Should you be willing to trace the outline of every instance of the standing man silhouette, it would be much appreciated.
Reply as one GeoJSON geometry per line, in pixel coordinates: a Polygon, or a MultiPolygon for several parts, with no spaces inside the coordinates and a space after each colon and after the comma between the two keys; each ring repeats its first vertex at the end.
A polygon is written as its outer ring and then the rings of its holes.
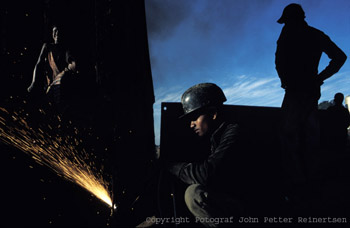
{"type": "Polygon", "coordinates": [[[341,150],[345,150],[345,148],[347,144],[348,136],[348,132],[347,128],[349,127],[350,123],[350,115],[348,109],[343,106],[344,95],[341,93],[336,93],[334,97],[334,105],[332,106],[327,109],[329,121],[329,142],[328,142],[332,148],[332,149],[341,150]]]}
{"type": "Polygon", "coordinates": [[[305,14],[300,4],[293,3],[285,7],[282,16],[277,22],[284,25],[277,43],[277,49],[275,55],[275,62],[277,72],[281,81],[281,87],[286,90],[282,106],[283,118],[281,140],[283,151],[284,168],[285,167],[290,180],[293,185],[297,184],[304,183],[314,170],[316,154],[319,150],[320,136],[319,118],[317,113],[318,101],[320,97],[320,88],[324,81],[340,70],[347,58],[343,51],[326,35],[321,31],[308,25],[305,19],[305,14]],[[318,73],[318,67],[321,56],[324,51],[331,60],[329,64],[325,69],[318,73]]]}

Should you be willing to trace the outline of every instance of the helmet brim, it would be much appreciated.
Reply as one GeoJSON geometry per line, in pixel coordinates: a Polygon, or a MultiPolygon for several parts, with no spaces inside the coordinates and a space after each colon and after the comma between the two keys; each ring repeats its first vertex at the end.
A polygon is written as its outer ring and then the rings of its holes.
{"type": "Polygon", "coordinates": [[[185,120],[192,120],[199,116],[201,111],[206,107],[201,107],[203,108],[199,108],[188,113],[186,113],[178,117],[178,119],[185,120]]]}
{"type": "Polygon", "coordinates": [[[285,23],[285,19],[282,17],[278,19],[277,22],[277,23],[281,24],[285,23]]]}

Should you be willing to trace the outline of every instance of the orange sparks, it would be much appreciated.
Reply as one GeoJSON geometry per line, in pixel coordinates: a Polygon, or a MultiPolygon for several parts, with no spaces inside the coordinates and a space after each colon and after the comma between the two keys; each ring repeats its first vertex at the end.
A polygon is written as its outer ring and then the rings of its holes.
{"type": "MultiPolygon", "coordinates": [[[[0,140],[9,145],[13,146],[30,155],[38,163],[49,167],[59,175],[70,181],[79,185],[91,193],[111,207],[113,206],[111,194],[108,189],[108,184],[104,179],[101,172],[97,172],[93,163],[86,164],[90,156],[84,149],[78,150],[77,148],[82,141],[70,136],[65,136],[57,135],[51,135],[42,129],[35,130],[29,126],[25,117],[20,116],[17,112],[13,112],[12,116],[6,109],[0,107],[0,140]]],[[[54,128],[50,124],[48,132],[54,128]]],[[[40,110],[41,114],[45,114],[44,110],[40,110]]],[[[60,122],[62,120],[58,117],[57,117],[60,122]]],[[[75,129],[75,133],[77,134],[77,129],[75,129]]]]}

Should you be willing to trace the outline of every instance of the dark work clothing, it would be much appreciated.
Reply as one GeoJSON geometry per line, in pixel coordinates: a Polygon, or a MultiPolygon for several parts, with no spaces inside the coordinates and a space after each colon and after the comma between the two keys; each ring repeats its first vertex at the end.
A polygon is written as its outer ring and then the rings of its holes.
{"type": "Polygon", "coordinates": [[[60,85],[53,85],[50,90],[48,94],[48,96],[51,98],[49,99],[55,102],[53,103],[60,104],[62,100],[61,94],[61,90],[60,85]]]}
{"type": "Polygon", "coordinates": [[[62,94],[61,85],[52,85],[47,95],[48,96],[48,100],[53,102],[53,109],[59,113],[64,113],[67,107],[67,101],[65,98],[64,94],[62,94]]]}
{"type": "Polygon", "coordinates": [[[286,91],[282,106],[282,127],[281,142],[283,154],[282,158],[283,166],[293,182],[298,183],[302,183],[306,181],[306,175],[311,173],[310,169],[314,168],[315,164],[311,164],[317,161],[314,153],[319,149],[320,143],[320,134],[319,115],[317,107],[317,100],[306,92],[294,91],[286,91]]]}
{"type": "Polygon", "coordinates": [[[230,124],[223,122],[212,135],[210,139],[211,143],[211,153],[207,159],[201,162],[185,163],[177,163],[171,167],[170,171],[184,182],[188,184],[200,184],[212,188],[219,189],[224,192],[230,192],[234,191],[232,183],[227,180],[233,179],[235,164],[234,156],[238,153],[237,148],[238,128],[238,124],[230,124]]]}
{"type": "Polygon", "coordinates": [[[346,56],[343,51],[336,46],[330,39],[329,37],[322,32],[312,27],[308,26],[306,22],[304,22],[297,26],[285,25],[283,28],[277,43],[276,57],[275,61],[276,65],[276,69],[281,80],[282,86],[285,90],[307,91],[311,93],[318,90],[323,81],[339,71],[339,70],[346,60],[346,56]],[[326,53],[331,60],[328,66],[318,75],[318,67],[321,56],[323,52],[326,53]]]}
{"type": "Polygon", "coordinates": [[[232,227],[234,224],[242,214],[242,209],[241,203],[238,199],[226,194],[221,192],[217,192],[208,190],[205,186],[198,184],[192,184],[186,189],[184,198],[187,206],[190,211],[197,219],[200,222],[206,227],[232,227]],[[219,221],[218,218],[223,218],[219,221]]]}
{"type": "Polygon", "coordinates": [[[293,24],[286,24],[283,28],[277,43],[277,47],[275,59],[276,69],[281,82],[281,86],[285,89],[285,95],[282,106],[282,121],[281,138],[283,166],[290,178],[291,182],[296,184],[305,183],[306,179],[316,174],[319,160],[318,154],[320,149],[320,129],[318,109],[318,101],[321,95],[320,88],[324,80],[330,77],[338,71],[344,63],[346,59],[346,55],[331,41],[329,37],[322,32],[312,27],[308,26],[305,21],[300,21],[293,24]],[[331,60],[328,66],[320,73],[318,73],[318,67],[321,56],[324,51],[331,60]]]}
{"type": "Polygon", "coordinates": [[[349,127],[350,123],[350,115],[348,109],[347,109],[341,105],[336,105],[332,106],[327,109],[328,115],[328,123],[329,129],[328,142],[332,147],[341,148],[345,147],[347,142],[348,135],[348,131],[347,128],[349,127]]]}
{"type": "Polygon", "coordinates": [[[225,225],[233,225],[229,223],[225,224],[221,223],[219,224],[209,220],[224,217],[228,218],[232,216],[237,216],[243,213],[240,200],[242,194],[243,184],[238,180],[245,175],[240,174],[240,166],[243,162],[239,158],[241,152],[238,145],[238,125],[224,122],[215,130],[210,139],[211,145],[211,152],[206,160],[200,162],[184,163],[178,163],[171,166],[169,171],[175,175],[184,182],[190,185],[185,192],[185,201],[188,208],[196,218],[201,218],[200,222],[207,227],[215,227],[225,225]]]}

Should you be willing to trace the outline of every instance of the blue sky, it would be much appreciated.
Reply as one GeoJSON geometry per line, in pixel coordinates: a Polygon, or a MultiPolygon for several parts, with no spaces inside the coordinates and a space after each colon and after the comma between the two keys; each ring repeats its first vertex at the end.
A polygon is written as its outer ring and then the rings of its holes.
{"type": "MultiPolygon", "coordinates": [[[[228,100],[226,104],[280,107],[285,92],[280,86],[280,81],[275,70],[274,59],[276,43],[283,25],[279,25],[276,21],[280,17],[285,6],[293,2],[301,4],[306,14],[306,20],[308,24],[323,31],[349,56],[350,52],[350,0],[302,0],[298,1],[276,0],[145,0],[151,64],[156,101],[154,108],[156,142],[159,146],[160,120],[160,108],[161,102],[179,102],[182,94],[185,90],[195,84],[203,82],[214,82],[224,90],[228,100]]],[[[326,81],[322,88],[322,96],[320,101],[331,100],[336,92],[341,92],[350,96],[350,60],[348,59],[341,70],[331,78],[326,81]]],[[[329,60],[327,56],[323,54],[319,68],[319,72],[328,64],[329,60]]]]}

